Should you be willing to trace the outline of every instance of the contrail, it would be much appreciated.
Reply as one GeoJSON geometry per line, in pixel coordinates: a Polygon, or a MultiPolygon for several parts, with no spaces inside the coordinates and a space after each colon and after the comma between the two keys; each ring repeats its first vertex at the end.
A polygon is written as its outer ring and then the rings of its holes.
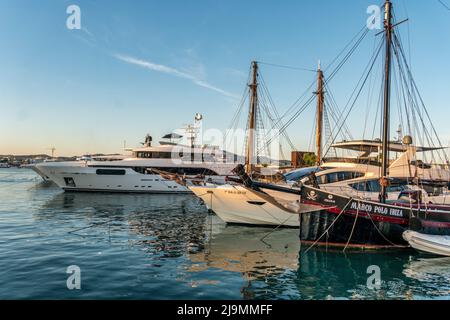
{"type": "Polygon", "coordinates": [[[236,95],[219,88],[208,83],[194,76],[194,75],[183,72],[171,67],[132,57],[130,56],[118,54],[114,54],[114,57],[118,59],[127,63],[135,65],[154,71],[164,73],[188,80],[201,87],[209,89],[219,93],[223,95],[237,99],[238,98],[236,95]]]}

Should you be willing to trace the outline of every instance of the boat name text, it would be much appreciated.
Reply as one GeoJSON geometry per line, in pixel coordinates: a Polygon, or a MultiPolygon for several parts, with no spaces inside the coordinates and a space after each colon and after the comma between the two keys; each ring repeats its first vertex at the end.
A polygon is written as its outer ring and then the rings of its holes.
{"type": "Polygon", "coordinates": [[[383,206],[374,205],[365,203],[357,202],[352,202],[350,206],[351,209],[371,213],[390,216],[401,217],[403,216],[402,211],[401,209],[385,207],[383,206]]]}

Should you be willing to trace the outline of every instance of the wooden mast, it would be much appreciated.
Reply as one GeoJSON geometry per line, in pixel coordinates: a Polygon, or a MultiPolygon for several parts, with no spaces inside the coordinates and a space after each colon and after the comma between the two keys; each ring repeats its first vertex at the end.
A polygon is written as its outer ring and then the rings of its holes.
{"type": "Polygon", "coordinates": [[[389,156],[389,122],[390,100],[390,86],[391,56],[392,20],[392,5],[390,1],[386,0],[385,5],[385,17],[384,21],[386,49],[385,64],[385,72],[384,95],[384,103],[383,126],[382,151],[382,163],[380,185],[381,185],[380,200],[382,203],[386,203],[388,182],[387,178],[388,174],[389,156]]]}
{"type": "Polygon", "coordinates": [[[251,176],[253,169],[254,147],[256,116],[257,98],[257,90],[258,82],[257,84],[258,65],[256,61],[252,61],[252,82],[253,83],[249,84],[250,90],[250,97],[249,120],[246,156],[245,167],[246,173],[251,176]]]}
{"type": "Polygon", "coordinates": [[[317,121],[316,126],[316,164],[319,166],[322,160],[321,158],[322,152],[322,145],[323,117],[324,103],[323,80],[323,73],[320,67],[320,63],[319,62],[318,71],[318,88],[316,93],[317,95],[317,113],[316,117],[317,121]]]}

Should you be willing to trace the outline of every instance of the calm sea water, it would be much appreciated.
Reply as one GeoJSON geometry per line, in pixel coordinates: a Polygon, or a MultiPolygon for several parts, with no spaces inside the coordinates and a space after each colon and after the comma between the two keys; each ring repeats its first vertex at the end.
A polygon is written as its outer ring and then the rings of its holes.
{"type": "Polygon", "coordinates": [[[52,184],[43,183],[33,172],[26,169],[0,169],[0,299],[450,299],[450,259],[421,255],[411,250],[364,253],[332,252],[314,248],[308,251],[299,247],[298,230],[227,226],[208,212],[194,196],[65,193],[52,184]],[[67,266],[76,265],[81,269],[81,290],[68,290],[67,285],[67,266]],[[367,268],[372,264],[380,267],[382,284],[380,290],[368,289],[367,284],[367,268]]]}

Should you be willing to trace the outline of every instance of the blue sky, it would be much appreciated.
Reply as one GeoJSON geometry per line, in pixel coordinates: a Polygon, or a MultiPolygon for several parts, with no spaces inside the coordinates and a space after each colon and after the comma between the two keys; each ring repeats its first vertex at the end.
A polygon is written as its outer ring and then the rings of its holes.
{"type": "MultiPolygon", "coordinates": [[[[362,0],[341,1],[329,0],[315,1],[287,0],[283,1],[217,0],[175,1],[54,1],[0,0],[0,153],[49,153],[48,147],[55,146],[57,154],[70,155],[97,152],[121,152],[124,139],[129,146],[137,145],[148,132],[156,138],[191,121],[196,111],[204,114],[204,127],[225,130],[230,123],[246,84],[248,69],[253,60],[315,69],[319,58],[325,67],[367,21],[366,7],[378,2],[362,0]],[[81,9],[81,30],[66,29],[66,7],[76,3],[81,9]]],[[[413,73],[444,144],[450,142],[450,107],[450,11],[438,1],[394,0],[397,17],[411,19],[400,28],[404,39],[408,39],[413,73]]],[[[277,68],[261,65],[261,71],[281,114],[302,94],[315,77],[314,73],[277,68]]],[[[338,103],[344,105],[371,54],[376,31],[372,31],[345,71],[331,84],[338,103]]],[[[301,115],[287,131],[298,149],[308,149],[314,113],[313,108],[301,115]]],[[[349,119],[354,137],[361,135],[365,108],[361,106],[349,119]]],[[[450,5],[450,0],[441,1],[450,5]]]]}

